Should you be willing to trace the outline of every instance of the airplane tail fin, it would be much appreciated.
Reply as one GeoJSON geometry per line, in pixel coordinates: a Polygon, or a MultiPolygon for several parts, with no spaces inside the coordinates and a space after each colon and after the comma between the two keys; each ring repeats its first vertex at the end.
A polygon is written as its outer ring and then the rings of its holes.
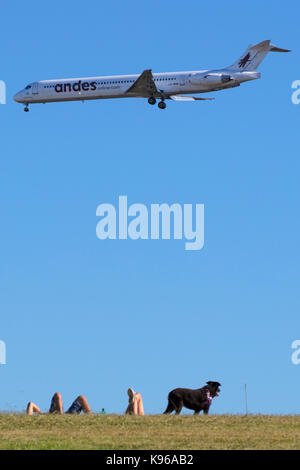
{"type": "Polygon", "coordinates": [[[270,52],[290,52],[290,50],[279,48],[271,44],[270,40],[266,40],[254,45],[250,45],[243,55],[238,59],[235,63],[228,67],[229,70],[248,71],[255,71],[266,56],[270,52]]]}

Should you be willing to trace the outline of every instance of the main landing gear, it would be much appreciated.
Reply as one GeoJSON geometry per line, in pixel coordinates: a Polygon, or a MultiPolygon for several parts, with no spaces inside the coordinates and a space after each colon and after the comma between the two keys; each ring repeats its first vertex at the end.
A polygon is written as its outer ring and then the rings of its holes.
{"type": "Polygon", "coordinates": [[[29,112],[29,108],[27,104],[26,104],[24,108],[25,113],[26,112],[29,112]]]}
{"type": "MultiPolygon", "coordinates": [[[[166,107],[166,102],[165,104],[164,99],[163,99],[158,103],[158,107],[161,109],[165,109],[166,107]]],[[[155,105],[156,103],[156,99],[154,97],[150,97],[148,100],[148,103],[151,105],[155,105]]]]}
{"type": "Polygon", "coordinates": [[[165,109],[166,107],[166,103],[164,101],[160,101],[158,104],[158,107],[161,109],[165,109]]]}

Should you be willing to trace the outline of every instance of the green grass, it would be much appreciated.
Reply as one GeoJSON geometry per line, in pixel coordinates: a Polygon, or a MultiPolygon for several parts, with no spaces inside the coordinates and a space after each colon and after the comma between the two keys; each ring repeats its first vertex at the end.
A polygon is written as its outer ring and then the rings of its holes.
{"type": "Polygon", "coordinates": [[[300,416],[228,415],[194,416],[190,415],[180,416],[163,416],[159,415],[139,416],[105,415],[61,416],[53,415],[31,416],[12,414],[0,414],[0,449],[97,449],[115,450],[149,449],[158,450],[235,449],[300,449],[300,416]]]}

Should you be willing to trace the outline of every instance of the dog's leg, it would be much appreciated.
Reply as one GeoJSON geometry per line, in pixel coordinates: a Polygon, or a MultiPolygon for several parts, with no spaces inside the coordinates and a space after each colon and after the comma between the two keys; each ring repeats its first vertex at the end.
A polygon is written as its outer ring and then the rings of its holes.
{"type": "Polygon", "coordinates": [[[176,415],[179,415],[183,407],[183,402],[181,401],[176,407],[176,415]]]}

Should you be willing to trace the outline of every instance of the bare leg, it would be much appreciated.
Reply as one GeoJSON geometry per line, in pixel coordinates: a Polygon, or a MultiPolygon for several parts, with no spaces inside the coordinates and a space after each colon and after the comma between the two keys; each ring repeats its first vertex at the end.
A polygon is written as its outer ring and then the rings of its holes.
{"type": "Polygon", "coordinates": [[[144,416],[145,414],[144,409],[143,402],[141,394],[137,394],[139,395],[138,400],[138,413],[139,415],[143,415],[144,416]]]}
{"type": "Polygon", "coordinates": [[[137,393],[136,396],[135,403],[137,404],[136,409],[137,413],[135,414],[142,415],[142,417],[145,413],[144,414],[144,409],[142,397],[140,393],[137,393]]]}
{"type": "Polygon", "coordinates": [[[53,396],[51,402],[49,413],[54,413],[63,414],[63,403],[61,394],[58,392],[56,392],[53,396]]]}
{"type": "Polygon", "coordinates": [[[81,395],[76,399],[82,408],[82,410],[83,412],[88,414],[92,413],[92,411],[86,398],[84,395],[81,395]]]}
{"type": "Polygon", "coordinates": [[[28,415],[33,415],[33,413],[43,414],[37,405],[36,406],[33,402],[29,402],[27,406],[26,413],[28,415]]]}

